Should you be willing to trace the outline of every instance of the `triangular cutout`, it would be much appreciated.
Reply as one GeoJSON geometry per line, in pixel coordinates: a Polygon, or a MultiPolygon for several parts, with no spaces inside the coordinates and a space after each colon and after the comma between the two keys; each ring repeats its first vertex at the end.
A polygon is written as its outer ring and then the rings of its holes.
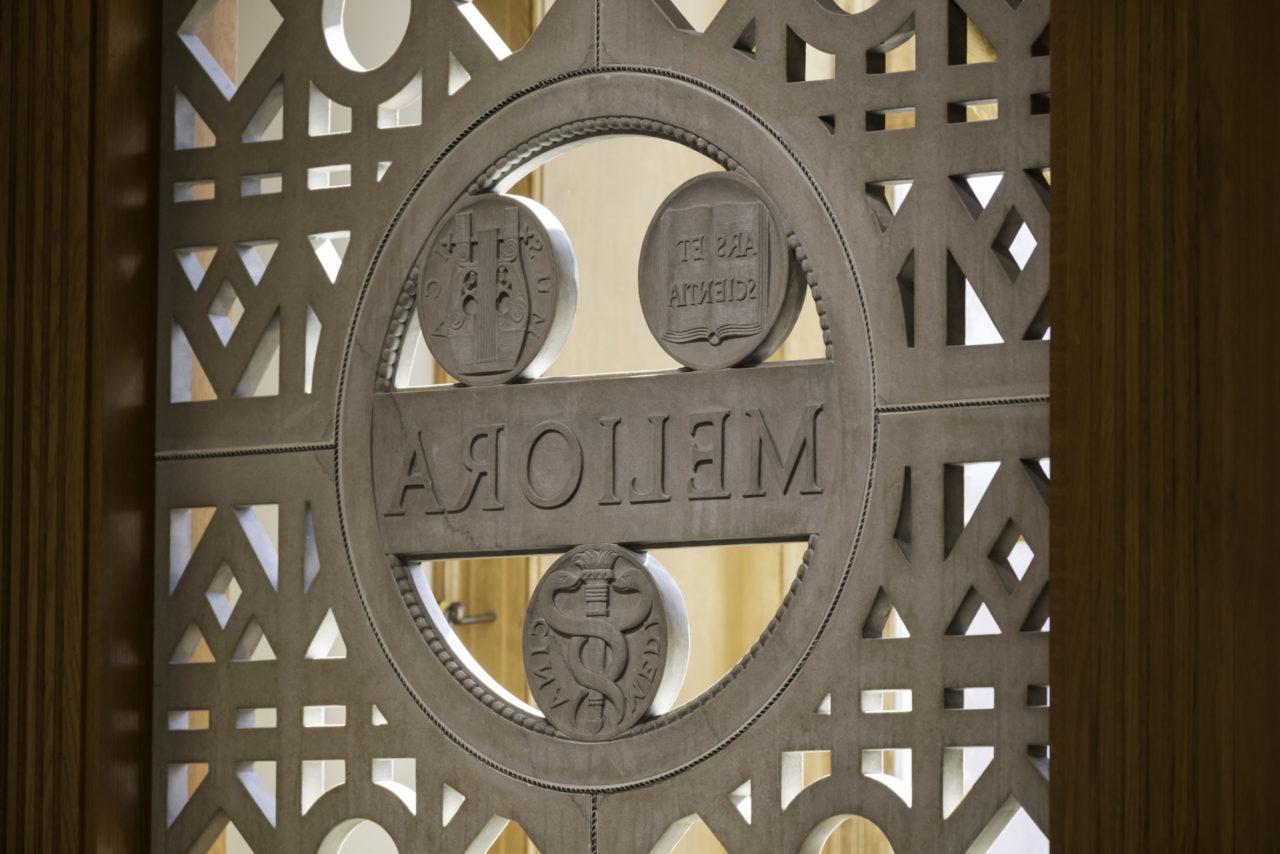
{"type": "Polygon", "coordinates": [[[231,851],[240,854],[254,854],[253,850],[233,822],[228,819],[225,813],[219,811],[190,849],[190,854],[226,854],[231,851]]]}
{"type": "Polygon", "coordinates": [[[866,197],[879,226],[882,232],[887,231],[910,193],[914,182],[910,180],[888,180],[884,181],[870,182],[865,185],[866,197]]]}
{"type": "Polygon", "coordinates": [[[828,133],[834,135],[836,131],[836,116],[833,114],[829,114],[825,115],[820,115],[818,118],[828,133]]]}
{"type": "Polygon", "coordinates": [[[278,589],[278,550],[277,545],[279,534],[279,505],[275,504],[234,506],[234,511],[238,521],[264,572],[273,589],[278,589]]]}
{"type": "Polygon", "coordinates": [[[650,850],[649,854],[669,854],[677,849],[683,839],[693,828],[697,827],[697,846],[693,849],[705,854],[727,854],[727,850],[706,825],[698,814],[691,814],[675,821],[667,828],[650,850]]]}
{"type": "Polygon", "coordinates": [[[171,329],[170,368],[170,403],[181,403],[214,400],[217,395],[199,357],[195,352],[181,327],[175,321],[171,329]]]}
{"type": "Polygon", "coordinates": [[[957,746],[943,748],[943,787],[942,812],[944,819],[950,817],[985,772],[994,759],[994,746],[957,746]]]}
{"type": "Polygon", "coordinates": [[[1021,632],[1048,632],[1050,627],[1049,604],[1049,587],[1046,583],[1031,608],[1021,627],[1021,632]]]}
{"type": "Polygon", "coordinates": [[[911,559],[912,543],[911,508],[912,496],[912,476],[910,467],[904,467],[898,516],[893,535],[898,548],[909,563],[911,559]]]}
{"type": "Polygon", "coordinates": [[[265,329],[234,390],[234,396],[240,398],[274,396],[279,394],[280,318],[278,309],[265,329]]]}
{"type": "Polygon", "coordinates": [[[1028,745],[1027,750],[1028,759],[1040,774],[1048,781],[1050,774],[1050,755],[1051,749],[1049,745],[1028,745]]]}
{"type": "Polygon", "coordinates": [[[166,790],[166,808],[167,826],[172,826],[180,814],[196,793],[208,775],[209,768],[208,763],[176,763],[167,765],[166,790]]]}
{"type": "Polygon", "coordinates": [[[997,61],[998,57],[996,49],[977,24],[955,1],[949,2],[948,29],[948,61],[950,65],[976,64],[997,61]]]}
{"type": "Polygon", "coordinates": [[[785,70],[787,82],[812,82],[835,79],[836,69],[836,58],[834,54],[823,51],[807,42],[788,26],[786,32],[785,70]]]}
{"type": "Polygon", "coordinates": [[[246,143],[255,143],[277,141],[283,139],[284,86],[282,77],[272,87],[247,124],[242,134],[242,141],[246,143]]]}
{"type": "Polygon", "coordinates": [[[304,547],[303,570],[304,593],[309,591],[320,569],[320,563],[316,541],[313,513],[310,501],[306,502],[304,513],[304,547]]]}
{"type": "Polygon", "coordinates": [[[1021,854],[1049,854],[1050,848],[1048,838],[1016,799],[1011,796],[999,809],[964,854],[985,854],[989,852],[1017,851],[1021,854]]]}
{"type": "Polygon", "coordinates": [[[212,506],[177,508],[170,509],[169,532],[169,593],[173,593],[184,574],[216,511],[212,506]]]}
{"type": "Polygon", "coordinates": [[[215,659],[204,635],[195,623],[191,623],[184,632],[174,649],[169,660],[171,664],[190,664],[213,663],[215,659]]]}
{"type": "Polygon", "coordinates": [[[352,127],[352,111],[349,106],[341,104],[328,96],[312,82],[309,91],[308,134],[312,137],[349,133],[352,127]]]}
{"type": "Polygon", "coordinates": [[[1050,457],[1042,457],[1034,459],[1025,459],[1021,461],[1028,478],[1037,491],[1047,504],[1049,500],[1050,464],[1050,457]]]}
{"type": "Polygon", "coordinates": [[[384,714],[376,704],[371,705],[371,725],[375,727],[388,725],[389,721],[384,714]]]}
{"type": "Polygon", "coordinates": [[[331,608],[326,613],[310,643],[305,655],[306,659],[346,659],[347,652],[345,642],[331,608]]]}
{"type": "Polygon", "coordinates": [[[1000,628],[980,594],[971,585],[946,630],[948,636],[984,636],[1001,634],[1000,628]]]}
{"type": "Polygon", "coordinates": [[[734,43],[734,49],[752,59],[756,59],[757,49],[757,30],[756,19],[752,18],[746,25],[740,33],[734,43]]]}
{"type": "Polygon", "coordinates": [[[910,632],[882,586],[878,591],[863,627],[863,637],[870,639],[885,639],[910,638],[910,632]]]}
{"type": "Polygon", "coordinates": [[[964,529],[969,523],[990,486],[1001,465],[999,461],[975,461],[965,463],[945,464],[943,473],[944,485],[944,557],[949,556],[964,529]]]}
{"type": "Polygon", "coordinates": [[[174,141],[176,150],[184,150],[206,148],[216,145],[216,136],[210,127],[184,94],[179,90],[175,90],[175,108],[174,141]]]}
{"type": "Polygon", "coordinates": [[[233,653],[232,660],[236,662],[247,662],[270,661],[276,660],[276,655],[261,626],[255,618],[247,625],[233,653]]]}
{"type": "Polygon", "coordinates": [[[448,826],[459,811],[467,797],[446,783],[442,785],[442,799],[441,820],[442,826],[448,826]]]}
{"type": "Polygon", "coordinates": [[[947,287],[947,344],[953,346],[980,346],[1004,343],[1004,339],[982,300],[952,256],[948,252],[947,287]]]}
{"type": "Polygon", "coordinates": [[[1040,200],[1047,209],[1050,205],[1051,193],[1051,171],[1049,167],[1039,167],[1024,170],[1027,177],[1040,200]]]}
{"type": "Polygon", "coordinates": [[[255,286],[259,285],[278,248],[279,242],[273,240],[242,241],[236,244],[237,251],[246,270],[255,286]]]}
{"type": "Polygon", "coordinates": [[[886,39],[867,52],[867,73],[872,74],[892,73],[914,71],[916,67],[916,30],[914,12],[886,39]]]}
{"type": "Polygon", "coordinates": [[[1050,56],[1051,42],[1051,24],[1046,24],[1044,28],[1032,44],[1031,49],[1031,55],[1037,57],[1045,57],[1050,56]]]}
{"type": "Polygon", "coordinates": [[[378,161],[376,164],[375,176],[377,182],[381,182],[392,165],[392,161],[378,161]]]}
{"type": "Polygon", "coordinates": [[[420,71],[398,92],[387,100],[379,104],[377,112],[377,127],[381,129],[406,127],[420,125],[422,120],[422,76],[420,71]]]}
{"type": "Polygon", "coordinates": [[[471,80],[471,74],[451,51],[448,55],[448,66],[447,89],[448,95],[453,95],[471,80]]]}
{"type": "Polygon", "coordinates": [[[730,792],[728,798],[735,808],[748,824],[752,822],[751,781],[749,778],[730,792]]]}
{"type": "Polygon", "coordinates": [[[307,306],[304,346],[304,393],[312,394],[316,358],[318,354],[318,347],[323,326],[311,305],[307,306]]]}
{"type": "Polygon", "coordinates": [[[815,714],[827,716],[832,715],[832,695],[828,693],[824,696],[815,709],[815,714]]]}
{"type": "Polygon", "coordinates": [[[252,761],[237,763],[235,772],[238,779],[270,824],[276,827],[276,761],[252,761]]]}
{"type": "Polygon", "coordinates": [[[987,207],[1003,180],[1004,172],[985,172],[951,176],[952,185],[961,201],[972,218],[976,220],[987,207]]]}
{"type": "Polygon", "coordinates": [[[175,249],[175,256],[193,291],[198,290],[217,252],[217,248],[212,246],[205,246],[201,247],[192,247],[175,249]]]}
{"type": "Polygon", "coordinates": [[[915,287],[914,248],[908,254],[896,278],[902,307],[905,341],[908,348],[914,347],[915,327],[915,287]]]}
{"type": "Polygon", "coordinates": [[[723,5],[722,1],[708,3],[703,0],[654,0],[659,9],[675,28],[686,32],[701,33],[705,32],[719,13],[723,5]]]}
{"type": "Polygon", "coordinates": [[[315,254],[331,284],[336,284],[350,240],[351,233],[348,229],[339,231],[325,232],[309,235],[308,239],[315,254]]]}

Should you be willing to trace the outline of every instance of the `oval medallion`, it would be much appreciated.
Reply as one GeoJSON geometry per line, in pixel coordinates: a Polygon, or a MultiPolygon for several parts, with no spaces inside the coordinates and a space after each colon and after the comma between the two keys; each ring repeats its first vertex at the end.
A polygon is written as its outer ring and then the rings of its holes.
{"type": "Polygon", "coordinates": [[[706,370],[758,363],[771,355],[786,338],[798,315],[804,296],[804,278],[788,247],[772,204],[753,181],[734,173],[711,173],[692,178],[672,192],[660,206],[647,231],[641,251],[639,281],[641,306],[651,333],[668,354],[689,368],[706,370]]]}
{"type": "Polygon", "coordinates": [[[576,264],[570,243],[559,221],[544,206],[523,197],[495,194],[469,198],[443,218],[416,258],[409,277],[418,277],[418,311],[424,337],[435,359],[452,377],[467,385],[489,385],[538,376],[555,360],[567,336],[576,306],[576,264]]]}
{"type": "Polygon", "coordinates": [[[688,622],[684,603],[674,581],[654,557],[609,544],[579,546],[557,560],[536,587],[525,617],[523,651],[525,671],[533,696],[547,719],[563,734],[585,741],[606,741],[621,734],[648,715],[661,714],[670,708],[682,684],[688,659],[688,622]]]}

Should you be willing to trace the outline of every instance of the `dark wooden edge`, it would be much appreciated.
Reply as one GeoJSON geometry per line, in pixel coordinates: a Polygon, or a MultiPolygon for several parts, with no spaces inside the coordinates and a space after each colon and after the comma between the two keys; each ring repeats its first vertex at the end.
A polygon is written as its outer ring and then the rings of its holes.
{"type": "Polygon", "coordinates": [[[1054,297],[1051,440],[1053,463],[1051,534],[1053,577],[1051,842],[1058,852],[1275,851],[1280,698],[1280,562],[1276,555],[1280,373],[1277,257],[1280,117],[1274,88],[1280,79],[1280,4],[1252,0],[1055,0],[1052,16],[1053,168],[1052,276],[1054,297]]]}
{"type": "Polygon", "coordinates": [[[0,269],[3,418],[0,422],[0,775],[0,850],[141,852],[147,849],[150,776],[150,643],[154,454],[154,337],[160,4],[146,0],[8,0],[0,5],[0,269]]]}

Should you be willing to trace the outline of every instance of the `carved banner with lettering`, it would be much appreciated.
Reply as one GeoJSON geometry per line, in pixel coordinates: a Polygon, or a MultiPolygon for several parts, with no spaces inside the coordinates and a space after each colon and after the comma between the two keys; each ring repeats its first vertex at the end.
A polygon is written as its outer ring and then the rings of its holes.
{"type": "Polygon", "coordinates": [[[442,388],[379,394],[374,399],[373,429],[375,496],[387,553],[428,556],[561,550],[588,541],[652,545],[804,539],[819,529],[823,493],[843,475],[833,410],[835,376],[831,363],[821,362],[766,365],[750,370],[587,378],[466,390],[442,388]]]}

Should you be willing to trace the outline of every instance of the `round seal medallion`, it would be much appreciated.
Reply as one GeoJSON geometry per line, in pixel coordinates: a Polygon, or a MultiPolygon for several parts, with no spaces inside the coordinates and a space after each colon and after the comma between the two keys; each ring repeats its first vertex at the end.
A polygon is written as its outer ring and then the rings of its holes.
{"type": "Polygon", "coordinates": [[[642,309],[651,332],[669,355],[692,369],[717,369],[761,362],[779,347],[795,322],[803,300],[804,278],[785,242],[773,205],[754,182],[736,173],[713,173],[695,177],[674,190],[659,208],[646,233],[641,252],[639,282],[642,309]]]}
{"type": "Polygon", "coordinates": [[[577,271],[570,242],[558,220],[544,206],[523,197],[494,194],[469,198],[442,220],[416,257],[409,278],[417,277],[419,320],[432,355],[450,375],[467,385],[491,385],[540,375],[557,357],[571,326],[576,303],[577,271]]]}
{"type": "Polygon", "coordinates": [[[523,651],[525,672],[534,697],[547,719],[562,733],[583,741],[604,741],[618,736],[645,717],[669,710],[682,684],[688,660],[688,617],[679,590],[665,569],[650,554],[640,555],[613,544],[580,546],[559,557],[535,589],[525,617],[523,651]]]}

